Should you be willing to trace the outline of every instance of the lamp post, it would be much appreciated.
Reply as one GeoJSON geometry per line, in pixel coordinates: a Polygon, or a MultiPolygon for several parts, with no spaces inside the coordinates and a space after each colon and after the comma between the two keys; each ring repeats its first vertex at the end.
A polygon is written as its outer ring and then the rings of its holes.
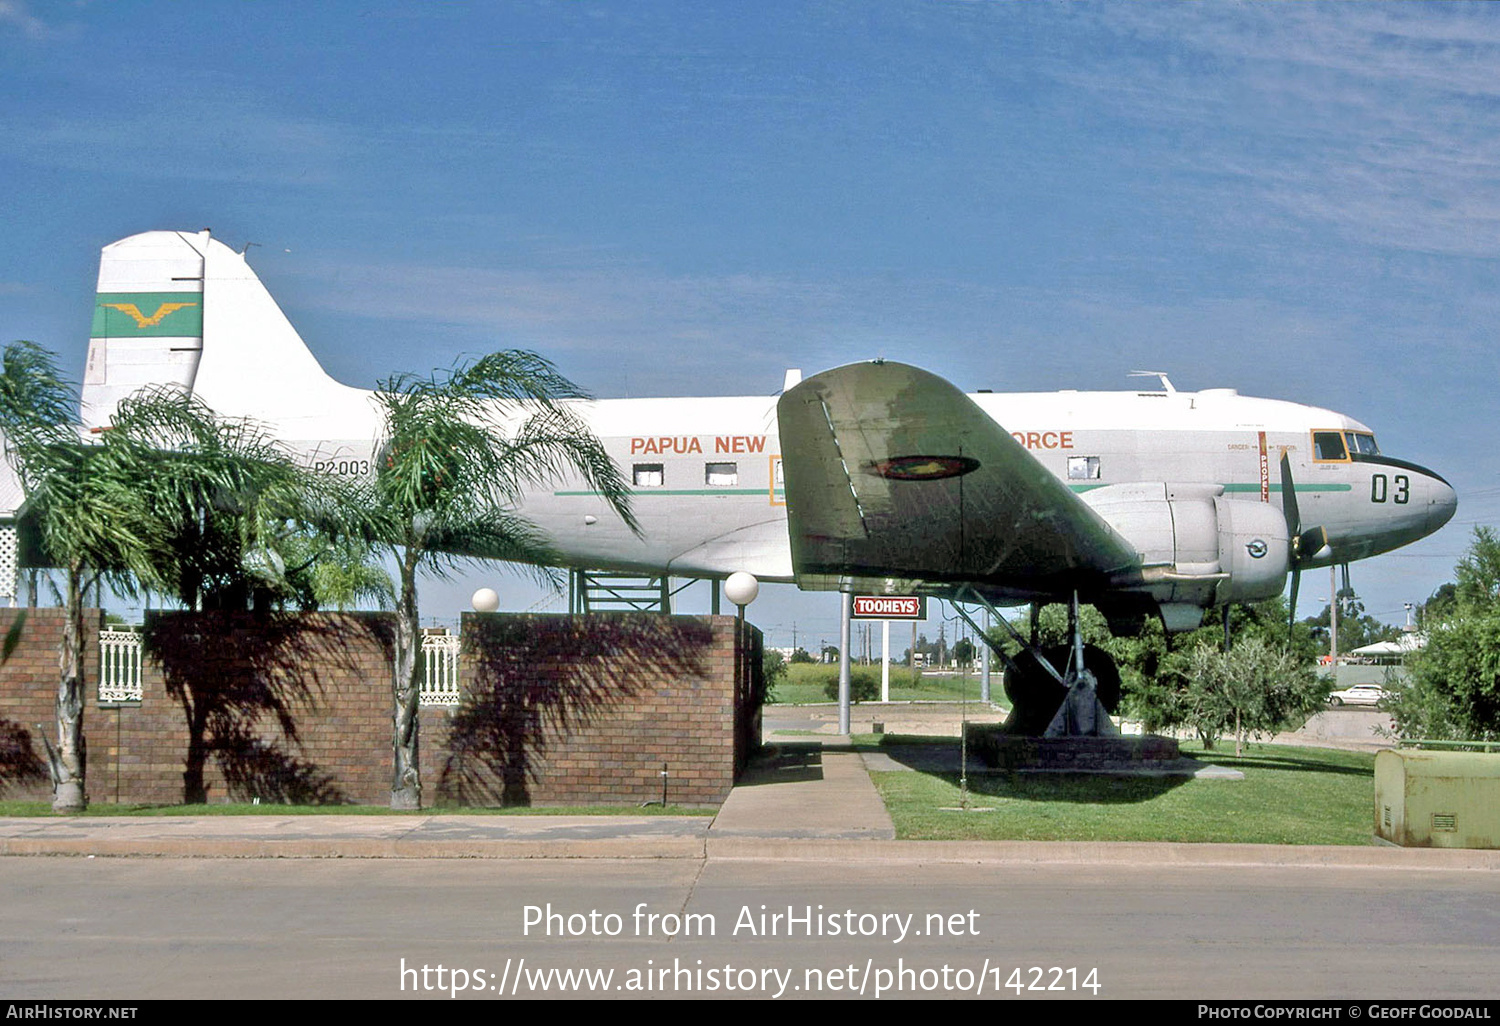
{"type": "MultiPolygon", "coordinates": [[[[759,583],[755,576],[747,572],[740,571],[732,574],[725,580],[724,593],[737,608],[736,631],[736,661],[740,660],[747,648],[745,641],[745,608],[758,597],[759,583]]],[[[750,671],[751,667],[741,667],[750,671]]]]}
{"type": "Polygon", "coordinates": [[[758,597],[759,583],[755,576],[747,572],[740,571],[730,575],[725,582],[724,593],[737,608],[739,619],[743,622],[746,607],[758,597]]]}

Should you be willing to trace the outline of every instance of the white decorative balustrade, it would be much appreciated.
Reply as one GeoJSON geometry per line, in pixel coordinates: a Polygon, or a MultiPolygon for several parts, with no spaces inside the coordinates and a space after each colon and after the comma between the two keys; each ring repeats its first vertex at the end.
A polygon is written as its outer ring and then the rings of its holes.
{"type": "Polygon", "coordinates": [[[100,646],[100,668],[98,688],[98,703],[103,704],[116,704],[142,701],[142,637],[139,632],[127,630],[103,630],[99,632],[100,646]]]}
{"type": "MultiPolygon", "coordinates": [[[[142,634],[137,630],[101,630],[100,635],[100,666],[97,701],[104,706],[142,701],[142,634]]],[[[457,634],[423,634],[421,646],[422,670],[420,704],[426,706],[457,706],[460,700],[459,673],[460,638],[457,634]]]]}
{"type": "Polygon", "coordinates": [[[460,693],[458,678],[460,639],[459,634],[434,634],[422,635],[421,655],[423,662],[423,671],[420,690],[420,704],[426,706],[455,706],[459,704],[460,693]]]}

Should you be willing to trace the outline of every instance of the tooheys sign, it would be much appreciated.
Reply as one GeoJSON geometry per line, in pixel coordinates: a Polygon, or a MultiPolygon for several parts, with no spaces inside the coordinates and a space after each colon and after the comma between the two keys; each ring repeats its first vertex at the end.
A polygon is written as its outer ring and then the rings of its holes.
{"type": "Polygon", "coordinates": [[[926,620],[925,596],[854,595],[852,605],[852,619],[899,620],[926,620]]]}

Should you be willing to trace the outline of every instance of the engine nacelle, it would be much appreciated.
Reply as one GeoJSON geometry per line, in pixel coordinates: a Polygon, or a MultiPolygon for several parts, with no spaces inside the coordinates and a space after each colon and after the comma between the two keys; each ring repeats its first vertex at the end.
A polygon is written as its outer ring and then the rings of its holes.
{"type": "Polygon", "coordinates": [[[1225,499],[1222,484],[1177,484],[1154,482],[1107,486],[1086,492],[1080,497],[1136,548],[1141,558],[1142,587],[1162,606],[1181,605],[1203,609],[1235,602],[1250,602],[1272,598],[1282,593],[1289,567],[1290,543],[1285,517],[1279,508],[1265,503],[1225,499]]]}

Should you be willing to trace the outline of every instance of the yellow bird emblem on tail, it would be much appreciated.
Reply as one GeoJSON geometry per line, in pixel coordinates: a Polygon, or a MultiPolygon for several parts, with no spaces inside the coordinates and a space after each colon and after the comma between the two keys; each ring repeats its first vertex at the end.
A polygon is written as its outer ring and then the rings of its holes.
{"type": "Polygon", "coordinates": [[[136,323],[138,327],[142,329],[158,325],[166,317],[179,309],[199,305],[193,302],[168,302],[160,304],[154,313],[149,316],[142,313],[135,303],[106,303],[101,305],[118,310],[132,318],[136,323]]]}

